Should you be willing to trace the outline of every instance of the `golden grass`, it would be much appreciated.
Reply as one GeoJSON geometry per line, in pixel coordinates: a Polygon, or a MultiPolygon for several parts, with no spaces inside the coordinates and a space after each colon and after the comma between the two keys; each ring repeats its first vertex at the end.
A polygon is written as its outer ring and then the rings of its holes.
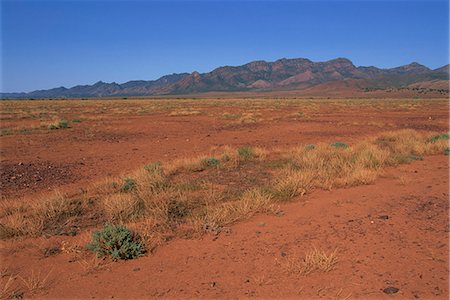
{"type": "Polygon", "coordinates": [[[47,275],[44,275],[39,272],[35,272],[32,270],[30,274],[27,276],[23,277],[19,275],[18,277],[29,291],[33,293],[39,290],[43,289],[48,286],[48,279],[50,275],[51,271],[48,272],[47,275]]]}
{"type": "Polygon", "coordinates": [[[82,201],[78,199],[70,199],[56,191],[53,196],[48,198],[44,198],[26,202],[18,201],[14,204],[8,201],[2,205],[2,215],[6,215],[0,224],[0,238],[6,238],[25,235],[34,236],[40,235],[46,231],[65,225],[69,220],[82,214],[84,209],[82,201]],[[5,213],[6,207],[17,213],[5,213]]]}
{"type": "Polygon", "coordinates": [[[308,252],[302,258],[296,257],[298,256],[286,257],[281,263],[283,268],[290,273],[302,275],[307,275],[313,272],[318,271],[326,273],[334,269],[338,261],[337,256],[337,249],[331,252],[327,252],[319,249],[314,248],[308,252]]]}
{"type": "Polygon", "coordinates": [[[318,188],[327,189],[373,183],[386,167],[421,159],[423,155],[442,154],[448,146],[448,139],[432,139],[432,135],[409,130],[382,133],[345,148],[338,148],[325,144],[319,144],[314,147],[299,146],[295,148],[270,150],[254,147],[244,147],[237,149],[223,147],[211,150],[210,155],[178,159],[168,163],[153,163],[137,170],[125,178],[110,178],[90,187],[86,195],[77,195],[70,198],[58,193],[51,197],[33,201],[0,201],[0,238],[4,239],[22,235],[33,236],[56,233],[58,229],[90,212],[94,211],[101,216],[92,226],[107,222],[127,225],[144,237],[147,245],[152,248],[164,242],[167,236],[178,235],[178,231],[203,233],[206,228],[217,228],[250,218],[257,213],[270,213],[277,210],[276,205],[281,201],[291,200],[318,188]],[[205,164],[205,159],[214,159],[214,165],[205,164]],[[90,199],[91,206],[87,205],[86,199],[90,199]]]}
{"type": "MultiPolygon", "coordinates": [[[[14,283],[15,277],[16,276],[9,275],[5,282],[4,283],[0,285],[0,299],[7,299],[10,297],[12,284],[14,283]]],[[[3,276],[0,278],[0,280],[1,280],[3,276]]]]}
{"type": "Polygon", "coordinates": [[[224,203],[210,207],[206,207],[204,214],[200,218],[203,224],[212,227],[220,227],[228,225],[238,221],[248,219],[257,213],[272,212],[276,211],[276,209],[272,203],[272,195],[258,189],[253,189],[244,193],[238,200],[224,203]]]}
{"type": "Polygon", "coordinates": [[[177,110],[169,113],[169,116],[186,116],[199,115],[203,112],[196,110],[177,110]]]}

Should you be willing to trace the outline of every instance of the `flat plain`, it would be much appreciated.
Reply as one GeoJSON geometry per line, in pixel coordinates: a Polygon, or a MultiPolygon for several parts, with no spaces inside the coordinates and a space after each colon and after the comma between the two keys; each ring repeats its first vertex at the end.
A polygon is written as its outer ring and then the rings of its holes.
{"type": "Polygon", "coordinates": [[[1,150],[0,250],[1,260],[0,297],[139,298],[155,297],[176,298],[269,298],[273,297],[343,299],[390,298],[394,295],[404,298],[448,298],[448,171],[449,99],[297,99],[290,97],[281,99],[272,98],[134,99],[1,101],[1,150]],[[85,248],[93,233],[106,223],[126,225],[141,235],[146,247],[145,255],[136,259],[115,261],[108,257],[100,257],[85,248]]]}

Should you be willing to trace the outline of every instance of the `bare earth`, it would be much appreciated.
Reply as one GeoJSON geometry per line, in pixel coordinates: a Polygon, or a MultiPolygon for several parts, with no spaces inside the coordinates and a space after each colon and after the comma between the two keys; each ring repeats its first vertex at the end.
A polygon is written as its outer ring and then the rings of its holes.
{"type": "MultiPolygon", "coordinates": [[[[207,235],[197,239],[175,239],[148,255],[133,261],[115,262],[100,259],[75,247],[89,242],[91,232],[83,232],[74,237],[66,236],[15,239],[0,242],[2,262],[1,289],[12,274],[15,278],[8,295],[53,298],[146,298],[155,297],[178,298],[322,298],[329,299],[432,298],[449,299],[448,193],[449,185],[449,156],[439,155],[388,170],[375,184],[329,191],[316,190],[292,203],[280,206],[284,213],[277,216],[259,215],[246,222],[236,224],[215,235],[207,235]],[[301,256],[314,247],[337,252],[338,262],[335,269],[327,273],[314,272],[308,275],[291,274],[284,268],[287,259],[301,256]],[[28,278],[31,274],[47,277],[43,287],[31,293],[19,277],[28,278]],[[400,289],[395,295],[387,295],[382,290],[388,287],[400,289]]],[[[56,188],[66,192],[77,192],[108,176],[124,175],[147,163],[207,153],[212,148],[224,145],[235,147],[246,145],[280,148],[313,143],[342,141],[351,143],[380,132],[404,128],[443,133],[448,132],[448,100],[328,100],[201,100],[60,101],[1,102],[1,182],[2,198],[11,199],[24,196],[32,201],[56,188]],[[57,118],[69,120],[71,128],[48,131],[46,124],[57,118]]]]}

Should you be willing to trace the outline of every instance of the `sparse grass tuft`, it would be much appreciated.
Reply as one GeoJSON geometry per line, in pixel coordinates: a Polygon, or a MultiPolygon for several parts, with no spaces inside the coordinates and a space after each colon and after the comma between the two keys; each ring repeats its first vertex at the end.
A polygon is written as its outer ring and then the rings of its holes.
{"type": "Polygon", "coordinates": [[[177,110],[169,113],[169,116],[188,116],[195,115],[199,115],[203,112],[196,110],[177,110]]]}
{"type": "Polygon", "coordinates": [[[48,129],[52,130],[59,129],[63,129],[70,128],[69,124],[68,122],[64,120],[60,120],[60,121],[48,125],[48,129]]]}
{"type": "Polygon", "coordinates": [[[18,277],[23,283],[26,286],[30,293],[33,293],[37,291],[45,288],[48,284],[48,279],[50,275],[51,271],[48,272],[45,276],[40,273],[36,273],[33,271],[31,271],[30,275],[26,276],[27,277],[18,276],[18,277]]]}
{"type": "Polygon", "coordinates": [[[117,222],[122,224],[138,218],[143,214],[143,207],[144,205],[140,199],[129,193],[119,193],[110,195],[101,200],[101,204],[107,218],[111,222],[117,222]]]}
{"type": "Polygon", "coordinates": [[[144,166],[144,170],[151,172],[157,173],[161,173],[162,171],[162,163],[158,161],[158,162],[151,163],[144,166]]]}
{"type": "Polygon", "coordinates": [[[292,169],[285,169],[280,172],[274,186],[273,193],[276,199],[283,201],[289,200],[297,196],[302,196],[312,189],[315,176],[314,172],[306,171],[300,171],[292,169]]]}
{"type": "Polygon", "coordinates": [[[347,144],[343,142],[336,142],[332,144],[331,143],[331,147],[337,148],[341,148],[345,149],[349,147],[348,144],[347,144]]]}
{"type": "Polygon", "coordinates": [[[126,193],[131,191],[135,189],[136,187],[136,182],[133,178],[129,177],[125,178],[123,183],[120,189],[120,191],[126,193]]]}
{"type": "Polygon", "coordinates": [[[213,157],[207,157],[209,158],[204,158],[202,161],[203,164],[209,167],[216,167],[220,165],[220,160],[217,159],[213,157]]]}
{"type": "Polygon", "coordinates": [[[237,152],[239,156],[245,159],[247,159],[251,158],[254,154],[253,150],[252,148],[248,146],[244,146],[237,149],[237,152]]]}
{"type": "Polygon", "coordinates": [[[295,256],[287,257],[282,263],[282,265],[288,272],[301,275],[307,275],[313,272],[317,271],[324,272],[328,272],[334,269],[338,261],[337,256],[337,250],[327,253],[326,251],[315,248],[308,252],[307,252],[303,258],[299,258],[295,256]]]}
{"type": "Polygon", "coordinates": [[[222,203],[216,206],[207,207],[201,219],[202,223],[210,227],[220,227],[234,223],[238,221],[247,219],[257,213],[264,212],[270,212],[276,210],[272,204],[272,195],[259,189],[253,189],[244,193],[239,199],[235,201],[222,203]]]}
{"type": "Polygon", "coordinates": [[[10,290],[15,278],[13,276],[9,276],[7,280],[0,290],[0,299],[9,299],[13,298],[10,294],[10,290]]]}

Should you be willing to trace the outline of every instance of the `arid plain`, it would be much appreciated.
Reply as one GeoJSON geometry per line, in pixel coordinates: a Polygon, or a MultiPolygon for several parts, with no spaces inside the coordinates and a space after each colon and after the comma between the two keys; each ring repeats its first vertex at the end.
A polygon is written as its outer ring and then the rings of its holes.
{"type": "Polygon", "coordinates": [[[137,298],[154,297],[177,298],[269,298],[273,297],[342,299],[418,298],[448,298],[448,198],[449,180],[448,147],[449,109],[448,98],[366,99],[276,98],[269,95],[264,98],[134,99],[1,101],[1,167],[0,246],[1,260],[0,297],[5,298],[35,297],[60,298],[137,298]],[[93,233],[107,223],[125,225],[138,234],[145,248],[145,254],[137,259],[115,261],[86,249],[93,233]]]}

